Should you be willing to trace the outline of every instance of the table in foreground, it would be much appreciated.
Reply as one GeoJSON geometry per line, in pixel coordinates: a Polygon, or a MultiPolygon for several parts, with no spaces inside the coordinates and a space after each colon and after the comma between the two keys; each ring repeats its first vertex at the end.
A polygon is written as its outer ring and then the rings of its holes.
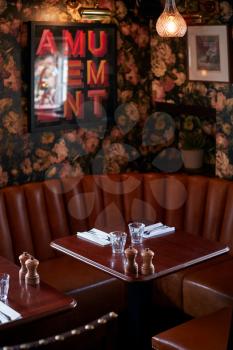
{"type": "Polygon", "coordinates": [[[51,246],[57,250],[95,267],[120,279],[127,282],[128,296],[128,334],[128,345],[134,349],[146,350],[151,348],[150,343],[150,336],[148,333],[150,319],[147,314],[151,312],[151,307],[153,280],[157,278],[225,253],[230,250],[226,245],[216,242],[207,240],[200,237],[177,231],[177,232],[156,238],[144,239],[142,244],[135,246],[138,251],[137,261],[139,268],[139,275],[127,275],[124,271],[124,265],[125,259],[124,255],[112,254],[111,246],[100,246],[89,242],[77,237],[76,235],[64,237],[51,242],[51,246]],[[144,248],[149,248],[155,252],[154,261],[155,273],[145,276],[140,273],[140,269],[142,262],[141,253],[144,248]]]}
{"type": "Polygon", "coordinates": [[[32,321],[44,318],[70,309],[76,306],[76,301],[73,299],[59,292],[55,289],[46,284],[41,281],[39,285],[35,286],[27,285],[23,282],[19,280],[19,267],[10,261],[0,256],[0,272],[4,272],[10,274],[10,286],[8,295],[7,304],[21,314],[22,317],[16,320],[1,324],[0,325],[0,335],[5,330],[15,330],[20,324],[20,326],[25,323],[27,324],[32,321]]]}

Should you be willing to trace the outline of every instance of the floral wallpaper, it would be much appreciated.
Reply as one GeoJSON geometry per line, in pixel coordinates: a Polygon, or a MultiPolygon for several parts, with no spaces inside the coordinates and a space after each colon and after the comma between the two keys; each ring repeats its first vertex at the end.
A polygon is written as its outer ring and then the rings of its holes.
{"type": "MultiPolygon", "coordinates": [[[[13,0],[0,0],[0,142],[0,188],[12,184],[42,180],[46,178],[73,176],[86,173],[111,173],[135,171],[177,171],[183,166],[178,152],[177,121],[168,114],[156,111],[156,103],[160,101],[214,107],[217,112],[216,140],[217,144],[216,167],[216,175],[229,178],[233,177],[233,119],[233,93],[231,84],[189,83],[186,78],[185,58],[186,46],[184,39],[162,40],[155,33],[153,22],[139,15],[137,7],[128,9],[124,1],[100,0],[100,7],[108,7],[114,14],[112,21],[118,26],[117,45],[117,72],[118,106],[115,112],[115,124],[112,128],[93,129],[87,126],[70,131],[48,132],[29,134],[28,129],[28,67],[29,63],[26,21],[79,22],[80,18],[77,10],[58,0],[35,0],[31,1],[13,0]]],[[[231,1],[215,1],[216,7],[214,16],[206,17],[207,23],[227,23],[232,20],[231,1]]],[[[82,0],[82,6],[93,6],[93,0],[82,0]]],[[[181,9],[183,3],[177,1],[181,9]]],[[[204,6],[201,0],[199,6],[204,6]]]]}
{"type": "MultiPolygon", "coordinates": [[[[173,39],[162,39],[156,34],[154,22],[151,22],[151,59],[152,81],[152,103],[156,109],[156,102],[164,102],[197,106],[210,107],[216,109],[216,124],[207,118],[204,122],[202,129],[208,137],[212,135],[216,141],[216,153],[212,141],[208,153],[212,158],[207,160],[213,164],[215,161],[215,174],[220,177],[229,178],[233,178],[233,88],[232,84],[201,82],[189,82],[187,79],[187,71],[186,56],[187,50],[185,38],[173,39]]],[[[202,0],[189,2],[198,9],[198,13],[202,15],[203,20],[202,24],[232,24],[233,17],[232,8],[232,1],[204,1],[202,0]]],[[[185,2],[177,1],[180,11],[185,2]]]]}

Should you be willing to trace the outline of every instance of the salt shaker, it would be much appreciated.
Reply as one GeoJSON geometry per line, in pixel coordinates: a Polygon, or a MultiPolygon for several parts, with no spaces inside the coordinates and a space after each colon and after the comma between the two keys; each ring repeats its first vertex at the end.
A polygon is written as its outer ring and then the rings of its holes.
{"type": "Polygon", "coordinates": [[[39,263],[39,261],[33,257],[31,256],[30,258],[26,260],[25,264],[27,269],[27,272],[25,276],[25,281],[26,283],[31,285],[35,285],[39,284],[40,280],[39,273],[38,275],[37,270],[39,263]]]}
{"type": "Polygon", "coordinates": [[[30,258],[30,254],[26,252],[23,252],[19,257],[19,262],[20,260],[21,267],[19,271],[19,278],[20,280],[24,280],[25,276],[27,272],[27,269],[25,264],[26,260],[28,260],[30,258]]]}
{"type": "Polygon", "coordinates": [[[126,261],[125,262],[125,273],[128,274],[137,274],[138,272],[138,265],[136,261],[136,257],[138,253],[138,252],[134,247],[130,246],[125,250],[126,261]]]}
{"type": "Polygon", "coordinates": [[[142,254],[143,263],[142,261],[141,272],[144,276],[145,275],[153,274],[155,270],[153,265],[152,260],[154,256],[154,252],[148,248],[146,248],[142,251],[141,256],[142,254]]]}

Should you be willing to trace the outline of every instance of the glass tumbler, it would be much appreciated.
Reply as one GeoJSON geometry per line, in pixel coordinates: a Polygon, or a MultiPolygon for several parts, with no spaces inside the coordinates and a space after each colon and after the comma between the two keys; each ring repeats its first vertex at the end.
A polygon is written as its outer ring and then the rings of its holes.
{"type": "Polygon", "coordinates": [[[112,249],[112,253],[116,253],[123,254],[126,242],[127,235],[125,232],[119,231],[112,231],[114,232],[110,232],[110,238],[112,249]]]}
{"type": "Polygon", "coordinates": [[[131,222],[133,223],[129,223],[128,225],[131,238],[131,243],[134,244],[138,244],[142,243],[144,230],[145,226],[145,224],[138,222],[131,222]]]}
{"type": "Polygon", "coordinates": [[[0,301],[1,301],[5,302],[8,296],[9,286],[10,275],[6,273],[0,273],[0,301]]]}

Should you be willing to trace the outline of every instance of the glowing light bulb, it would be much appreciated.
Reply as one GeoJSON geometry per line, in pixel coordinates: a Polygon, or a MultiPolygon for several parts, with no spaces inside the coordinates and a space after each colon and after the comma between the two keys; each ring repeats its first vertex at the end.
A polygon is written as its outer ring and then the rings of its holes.
{"type": "Polygon", "coordinates": [[[175,4],[175,0],[166,0],[165,7],[163,12],[158,19],[156,23],[156,29],[158,33],[161,37],[183,37],[185,34],[187,30],[187,26],[185,21],[177,9],[175,4]]]}
{"type": "Polygon", "coordinates": [[[204,77],[208,76],[207,75],[207,70],[203,69],[202,71],[201,69],[201,75],[204,77]]]}
{"type": "Polygon", "coordinates": [[[172,35],[174,35],[176,33],[177,29],[177,23],[176,23],[174,18],[173,16],[169,16],[166,26],[167,32],[171,34],[172,35]]]}

